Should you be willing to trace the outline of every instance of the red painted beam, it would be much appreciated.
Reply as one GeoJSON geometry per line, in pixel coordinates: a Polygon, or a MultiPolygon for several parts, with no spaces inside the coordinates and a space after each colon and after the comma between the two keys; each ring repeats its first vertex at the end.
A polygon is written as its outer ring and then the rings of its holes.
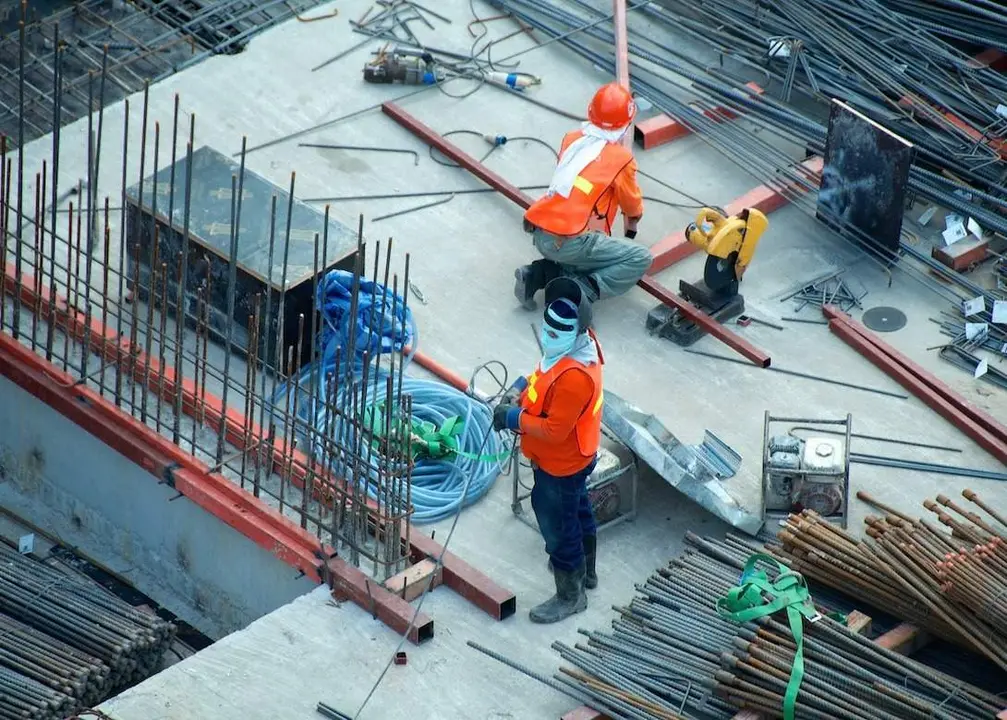
{"type": "Polygon", "coordinates": [[[866,328],[862,333],[857,329],[855,321],[843,317],[840,311],[827,306],[824,311],[829,320],[830,330],[875,365],[920,399],[932,409],[958,428],[1001,462],[1007,463],[1007,435],[993,432],[962,406],[972,407],[957,395],[954,401],[947,395],[937,390],[927,379],[941,386],[938,380],[914,363],[904,362],[904,358],[884,343],[870,336],[866,328]]]}
{"type": "MultiPolygon", "coordinates": [[[[442,546],[417,530],[410,528],[410,555],[414,560],[441,557],[446,585],[497,619],[504,619],[516,611],[516,599],[513,592],[496,584],[484,574],[454,554],[445,552],[442,546]]],[[[118,340],[114,330],[104,327],[99,318],[92,318],[90,327],[91,349],[105,356],[108,362],[125,362],[134,380],[142,385],[149,380],[148,390],[156,393],[161,389],[165,400],[174,400],[176,388],[175,369],[166,365],[162,368],[156,359],[148,357],[127,339],[118,340]]],[[[225,424],[222,400],[211,393],[198,391],[190,379],[182,378],[183,411],[192,418],[204,415],[209,425],[224,429],[228,442],[241,450],[269,440],[256,423],[247,429],[239,412],[229,408],[225,424]]],[[[269,448],[273,471],[279,473],[290,472],[292,482],[300,488],[311,487],[313,497],[321,501],[337,486],[345,491],[346,484],[317,465],[313,467],[307,457],[297,449],[285,448],[282,440],[276,439],[269,448]]],[[[88,336],[83,314],[69,307],[65,300],[57,295],[55,307],[48,306],[49,288],[41,285],[40,316],[81,342],[88,336]]],[[[22,273],[21,296],[27,308],[34,308],[36,280],[22,273]]],[[[9,264],[4,279],[5,288],[10,295],[16,286],[14,266],[9,264]]],[[[228,480],[226,486],[253,499],[255,509],[272,510],[228,480]]],[[[186,457],[190,456],[165,438],[150,430],[151,435],[186,457]]],[[[416,629],[417,639],[422,639],[428,621],[432,635],[432,622],[427,619],[416,629]]],[[[299,533],[307,533],[285,515],[276,514],[299,533]]],[[[364,574],[352,578],[356,587],[365,591],[364,574]]],[[[376,502],[368,500],[369,508],[376,510],[376,502]]],[[[399,622],[393,618],[388,624],[393,627],[399,622]]]]}
{"type": "Polygon", "coordinates": [[[1000,50],[991,48],[984,51],[973,57],[975,67],[987,67],[994,70],[1000,71],[1007,70],[1007,55],[1000,50]]]}
{"type": "MultiPolygon", "coordinates": [[[[0,373],[110,447],[186,497],[286,563],[317,580],[328,579],[367,609],[392,627],[403,633],[413,616],[413,607],[380,586],[367,587],[367,579],[359,570],[346,566],[314,537],[219,474],[211,473],[203,463],[118,408],[103,397],[5,334],[0,333],[0,373]]],[[[433,626],[429,617],[420,615],[409,638],[418,643],[432,636],[433,626]]]]}
{"type": "MultiPolygon", "coordinates": [[[[382,107],[383,112],[429,145],[433,147],[525,210],[531,205],[532,199],[513,185],[488,169],[473,157],[463,152],[430,127],[421,122],[393,103],[384,103],[382,107]]],[[[686,317],[760,367],[768,367],[771,361],[767,354],[727,328],[650,277],[645,277],[637,285],[669,306],[679,309],[686,317]]]]}
{"type": "Polygon", "coordinates": [[[581,706],[568,712],[561,717],[561,720],[610,720],[610,717],[588,706],[581,706]]]}
{"type": "MultiPolygon", "coordinates": [[[[770,183],[756,187],[727,205],[724,209],[729,216],[737,214],[747,208],[754,208],[766,214],[771,213],[789,203],[796,194],[803,194],[806,189],[802,183],[787,182],[782,184],[778,183],[770,183]]],[[[700,249],[688,241],[683,230],[668,236],[651,247],[651,252],[654,258],[648,274],[656,274],[696,252],[700,249]]],[[[800,164],[809,180],[815,180],[822,170],[824,160],[820,157],[814,157],[800,164]]]]}
{"type": "MultiPolygon", "coordinates": [[[[637,123],[635,127],[635,140],[645,151],[684,137],[692,133],[688,127],[679,121],[667,115],[659,115],[637,123]]],[[[704,116],[716,123],[735,118],[736,114],[729,108],[719,106],[713,109],[701,111],[704,116]]],[[[752,82],[745,85],[756,94],[761,95],[764,91],[762,87],[752,82]]]]}
{"type": "MultiPolygon", "coordinates": [[[[22,272],[21,285],[17,284],[14,265],[8,263],[4,277],[5,292],[12,295],[19,287],[22,302],[28,307],[35,307],[35,289],[39,288],[42,301],[38,306],[40,317],[82,342],[90,336],[92,349],[112,363],[126,363],[134,381],[154,393],[162,392],[165,400],[174,401],[176,371],[169,366],[160,367],[156,358],[149,357],[127,338],[118,339],[114,330],[103,325],[100,318],[92,318],[89,333],[85,314],[69,306],[65,299],[57,295],[53,307],[48,307],[49,288],[22,272]]],[[[410,527],[410,556],[415,561],[440,557],[443,569],[444,584],[498,620],[510,617],[517,609],[517,599],[514,592],[497,584],[453,553],[446,553],[441,545],[417,530],[410,527]]],[[[229,443],[242,450],[269,439],[256,422],[247,428],[242,413],[229,407],[225,423],[224,404],[220,398],[195,387],[191,380],[182,378],[182,412],[191,417],[204,417],[207,424],[225,434],[229,443]]],[[[310,487],[312,496],[320,501],[330,498],[333,488],[346,489],[344,480],[337,478],[296,449],[287,447],[282,439],[274,439],[269,450],[273,472],[282,473],[290,472],[292,482],[299,488],[310,487]]],[[[413,359],[436,374],[443,374],[461,384],[460,391],[468,387],[466,382],[418,351],[413,359]]],[[[280,516],[286,523],[302,532],[287,516],[280,516]]],[[[377,501],[369,499],[368,504],[372,511],[377,511],[377,501]]],[[[266,508],[257,498],[257,507],[266,508]]],[[[163,442],[169,442],[152,431],[163,442]]],[[[229,482],[229,486],[245,491],[229,482]]]]}

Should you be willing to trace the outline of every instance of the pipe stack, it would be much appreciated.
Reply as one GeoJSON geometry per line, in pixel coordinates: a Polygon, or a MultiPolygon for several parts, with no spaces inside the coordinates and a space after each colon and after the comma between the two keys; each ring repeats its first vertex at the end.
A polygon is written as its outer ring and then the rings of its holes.
{"type": "MultiPolygon", "coordinates": [[[[928,520],[910,518],[860,492],[857,497],[886,513],[884,517],[866,517],[868,539],[858,541],[810,511],[789,517],[779,537],[781,545],[770,548],[771,554],[806,576],[927,629],[935,634],[978,651],[1007,671],[1007,586],[1004,581],[1007,559],[1004,536],[976,513],[968,511],[943,495],[923,503],[950,532],[928,520]]],[[[1000,523],[1004,521],[972,491],[967,489],[961,494],[1000,523]]]]}
{"type": "MultiPolygon", "coordinates": [[[[783,704],[796,646],[785,617],[780,614],[739,625],[717,614],[716,601],[738,582],[739,571],[751,555],[763,549],[733,535],[721,541],[688,534],[685,538],[692,547],[637,588],[637,595],[628,606],[615,608],[618,614],[609,632],[578,631],[588,639],[571,647],[558,641],[553,646],[573,668],[564,667],[556,678],[574,694],[588,695],[591,705],[615,718],[718,720],[732,718],[740,708],[756,711],[767,717],[783,717],[783,704]]],[[[995,718],[1003,703],[994,696],[877,645],[824,615],[815,622],[804,622],[804,673],[796,705],[797,717],[818,720],[874,720],[879,717],[965,719],[995,718]]],[[[776,569],[764,568],[771,579],[776,569]]]]}
{"type": "Polygon", "coordinates": [[[30,559],[0,543],[0,720],[16,718],[60,719],[83,707],[95,705],[118,689],[148,677],[156,671],[175,634],[175,626],[157,617],[137,610],[85,578],[30,559]]]}

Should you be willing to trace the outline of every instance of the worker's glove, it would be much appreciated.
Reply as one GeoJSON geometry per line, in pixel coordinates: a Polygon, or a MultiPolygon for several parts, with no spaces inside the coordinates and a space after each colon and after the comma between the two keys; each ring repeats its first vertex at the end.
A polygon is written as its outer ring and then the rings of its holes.
{"type": "Polygon", "coordinates": [[[498,431],[509,430],[517,432],[520,427],[520,416],[523,411],[520,407],[512,404],[501,403],[494,409],[493,422],[494,429],[498,431]]]}
{"type": "Polygon", "coordinates": [[[632,239],[636,237],[637,233],[637,228],[642,216],[636,216],[638,217],[625,218],[625,237],[632,239]]]}
{"type": "Polygon", "coordinates": [[[528,386],[528,382],[526,376],[519,376],[504,395],[501,400],[500,404],[506,404],[513,405],[517,403],[520,396],[528,386]]]}

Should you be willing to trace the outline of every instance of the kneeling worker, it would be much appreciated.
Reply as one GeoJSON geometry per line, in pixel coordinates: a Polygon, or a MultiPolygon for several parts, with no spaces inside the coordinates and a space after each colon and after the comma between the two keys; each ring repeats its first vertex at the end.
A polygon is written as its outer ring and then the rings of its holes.
{"type": "Polygon", "coordinates": [[[516,270],[515,296],[528,310],[535,309],[535,294],[557,276],[572,276],[580,282],[590,302],[625,293],[641,279],[651,265],[652,258],[648,249],[640,244],[611,237],[613,224],[620,209],[624,216],[626,237],[633,238],[644,211],[642,195],[636,179],[637,166],[631,151],[621,144],[636,114],[636,106],[630,92],[615,82],[598,89],[588,108],[588,122],[563,138],[559,160],[546,195],[534,202],[524,214],[524,228],[532,234],[534,244],[543,258],[516,270]]]}
{"type": "Polygon", "coordinates": [[[494,426],[521,434],[521,451],[531,462],[535,479],[530,500],[551,561],[556,591],[555,596],[530,611],[530,619],[537,623],[554,623],[587,608],[586,588],[596,588],[596,526],[585,483],[595,468],[601,433],[603,393],[602,388],[602,351],[590,327],[592,309],[579,284],[568,277],[551,281],[545,290],[546,305],[541,333],[542,358],[532,375],[518,379],[494,411],[494,426]]]}

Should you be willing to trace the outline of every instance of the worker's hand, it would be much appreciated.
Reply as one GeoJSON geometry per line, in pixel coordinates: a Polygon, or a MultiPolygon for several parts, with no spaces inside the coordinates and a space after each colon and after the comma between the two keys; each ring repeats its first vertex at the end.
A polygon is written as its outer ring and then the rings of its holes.
{"type": "Polygon", "coordinates": [[[501,400],[501,404],[513,405],[517,403],[521,395],[527,387],[528,383],[526,376],[519,376],[504,395],[501,400]]]}
{"type": "Polygon", "coordinates": [[[636,237],[638,225],[643,216],[638,216],[636,217],[624,217],[625,236],[631,239],[636,237]]]}
{"type": "Polygon", "coordinates": [[[493,422],[494,429],[498,431],[506,430],[517,431],[520,427],[520,416],[522,412],[521,408],[513,404],[501,403],[494,409],[493,422]]]}

